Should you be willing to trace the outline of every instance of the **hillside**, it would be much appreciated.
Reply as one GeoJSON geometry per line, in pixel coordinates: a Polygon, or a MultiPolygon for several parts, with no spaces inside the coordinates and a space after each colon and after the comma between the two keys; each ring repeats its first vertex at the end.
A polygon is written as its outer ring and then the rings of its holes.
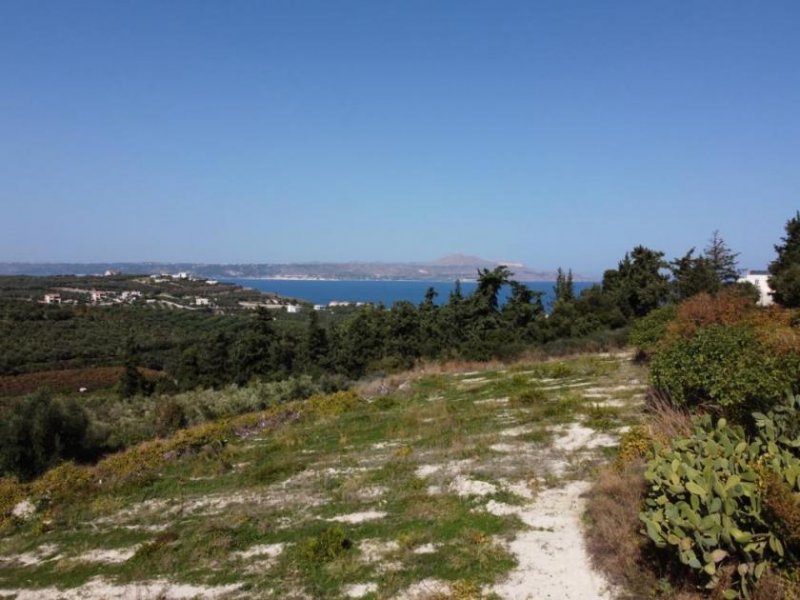
{"type": "Polygon", "coordinates": [[[0,493],[1,509],[18,514],[8,520],[0,542],[0,594],[18,599],[93,598],[440,598],[587,598],[608,597],[604,579],[590,569],[582,540],[583,492],[594,466],[613,456],[618,432],[638,419],[643,373],[623,355],[596,355],[542,363],[519,363],[509,368],[486,365],[468,372],[410,374],[362,386],[358,395],[345,391],[182,432],[174,438],[139,446],[86,469],[64,469],[27,487],[7,486],[0,493]]]}
{"type": "MultiPolygon", "coordinates": [[[[185,272],[200,277],[332,279],[345,280],[414,280],[451,281],[457,279],[475,279],[478,268],[491,268],[500,264],[508,264],[512,269],[517,279],[524,281],[553,281],[556,276],[555,271],[530,268],[518,262],[503,262],[459,254],[455,254],[432,261],[422,262],[340,262],[207,264],[187,262],[175,263],[133,262],[83,263],[0,263],[0,275],[43,275],[103,273],[108,270],[124,273],[172,273],[185,272]]],[[[576,274],[575,281],[588,281],[589,279],[576,274]]]]}

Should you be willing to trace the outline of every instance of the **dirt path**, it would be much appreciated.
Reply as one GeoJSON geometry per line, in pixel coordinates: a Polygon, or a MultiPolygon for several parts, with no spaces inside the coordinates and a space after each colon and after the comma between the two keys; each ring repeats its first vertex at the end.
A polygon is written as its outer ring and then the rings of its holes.
{"type": "Polygon", "coordinates": [[[602,576],[592,569],[584,545],[581,518],[583,511],[583,502],[581,495],[589,485],[585,482],[571,482],[562,487],[544,491],[532,502],[521,507],[508,507],[490,504],[487,509],[495,514],[516,514],[530,528],[522,533],[509,545],[518,560],[518,565],[506,580],[491,589],[501,597],[510,600],[572,600],[613,599],[609,585],[602,576]]]}

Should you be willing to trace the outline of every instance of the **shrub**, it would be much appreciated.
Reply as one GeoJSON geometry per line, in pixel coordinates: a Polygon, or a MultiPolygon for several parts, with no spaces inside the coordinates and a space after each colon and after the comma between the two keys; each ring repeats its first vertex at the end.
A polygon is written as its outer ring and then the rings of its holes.
{"type": "Polygon", "coordinates": [[[800,328],[798,322],[800,315],[796,310],[787,310],[774,306],[767,309],[761,310],[751,316],[747,321],[752,325],[759,340],[771,353],[783,357],[797,357],[800,353],[800,328]]]}
{"type": "Polygon", "coordinates": [[[517,406],[531,406],[547,401],[547,394],[540,387],[531,387],[527,389],[511,395],[510,400],[510,404],[517,406]]]}
{"type": "Polygon", "coordinates": [[[186,415],[182,405],[172,397],[162,397],[157,398],[155,405],[155,426],[157,435],[161,436],[165,436],[170,434],[181,428],[185,427],[187,423],[186,415]]]}
{"type": "Polygon", "coordinates": [[[10,405],[0,424],[0,438],[4,442],[0,446],[0,473],[4,473],[16,475],[24,479],[28,479],[42,472],[64,458],[80,458],[84,450],[84,442],[89,422],[84,410],[74,401],[53,400],[47,393],[38,393],[19,399],[10,405]]]}
{"type": "Polygon", "coordinates": [[[740,323],[757,311],[757,307],[747,295],[742,293],[738,288],[727,288],[713,296],[705,293],[699,294],[688,299],[679,305],[676,310],[675,320],[669,324],[667,329],[669,334],[681,337],[689,337],[693,335],[700,329],[710,325],[734,325],[740,323]]]}
{"type": "Polygon", "coordinates": [[[797,381],[799,372],[795,361],[778,357],[767,351],[754,335],[751,328],[745,325],[729,326],[711,325],[698,330],[692,337],[677,339],[656,354],[651,362],[651,377],[653,385],[679,404],[693,406],[710,400],[724,408],[734,409],[769,406],[780,400],[786,391],[797,381]]]}
{"type": "Polygon", "coordinates": [[[26,491],[25,487],[13,478],[6,478],[0,478],[0,525],[4,524],[7,519],[11,516],[12,511],[17,504],[25,498],[26,491]]]}
{"type": "Polygon", "coordinates": [[[698,417],[692,436],[674,439],[666,448],[656,443],[645,473],[648,486],[641,516],[648,538],[669,557],[676,558],[708,588],[718,587],[722,567],[734,566],[736,590],[724,590],[723,598],[735,598],[741,593],[747,597],[754,584],[772,565],[782,563],[785,553],[780,525],[762,509],[768,477],[776,477],[794,491],[800,488],[800,464],[795,443],[786,439],[779,419],[773,412],[768,415],[754,415],[759,432],[753,440],[747,439],[741,427],[732,427],[722,418],[714,426],[709,415],[698,417]]]}
{"type": "Polygon", "coordinates": [[[326,395],[320,394],[313,396],[306,401],[305,406],[307,411],[318,416],[336,416],[341,414],[356,407],[361,401],[360,397],[354,392],[350,391],[344,391],[326,395]]]}
{"type": "Polygon", "coordinates": [[[31,494],[36,498],[43,499],[50,503],[57,503],[68,497],[74,497],[91,490],[94,484],[91,467],[74,465],[76,464],[69,462],[62,464],[55,468],[48,471],[30,485],[31,494]]]}
{"type": "Polygon", "coordinates": [[[347,538],[342,528],[337,525],[325,529],[321,531],[316,535],[305,539],[301,544],[299,550],[301,557],[305,560],[312,563],[321,563],[328,562],[337,558],[353,546],[353,542],[347,538]]]}
{"type": "Polygon", "coordinates": [[[628,464],[643,459],[651,453],[653,445],[653,438],[646,427],[639,425],[631,429],[622,436],[620,440],[618,454],[615,463],[615,468],[620,472],[624,470],[628,464]]]}
{"type": "Polygon", "coordinates": [[[667,305],[651,312],[646,316],[639,319],[633,324],[629,336],[629,341],[639,352],[642,357],[647,358],[653,353],[659,343],[666,337],[668,325],[675,317],[677,310],[675,305],[667,305]]]}
{"type": "Polygon", "coordinates": [[[766,484],[764,502],[766,510],[782,538],[791,549],[800,549],[800,497],[792,491],[789,485],[776,475],[770,473],[766,479],[766,484]]]}

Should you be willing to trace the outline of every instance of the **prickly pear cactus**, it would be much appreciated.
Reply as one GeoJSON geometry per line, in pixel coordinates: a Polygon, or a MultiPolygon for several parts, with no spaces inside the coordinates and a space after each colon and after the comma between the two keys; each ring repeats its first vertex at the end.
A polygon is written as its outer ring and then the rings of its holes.
{"type": "Polygon", "coordinates": [[[754,440],[747,439],[740,427],[731,426],[722,418],[715,425],[709,416],[697,417],[694,434],[688,437],[675,439],[666,447],[656,443],[645,474],[648,485],[644,508],[640,515],[646,535],[660,548],[672,550],[680,562],[695,571],[709,589],[719,585],[718,570],[723,564],[735,564],[738,576],[736,588],[723,591],[725,598],[749,597],[751,586],[771,564],[781,562],[784,557],[784,544],[761,511],[764,475],[768,472],[776,473],[795,490],[800,490],[800,467],[795,442],[783,434],[771,415],[754,415],[760,433],[754,440]]]}

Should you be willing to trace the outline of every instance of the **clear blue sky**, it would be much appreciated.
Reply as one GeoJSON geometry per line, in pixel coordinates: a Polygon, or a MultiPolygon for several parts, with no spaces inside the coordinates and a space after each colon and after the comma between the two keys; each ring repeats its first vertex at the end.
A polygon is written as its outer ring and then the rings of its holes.
{"type": "Polygon", "coordinates": [[[742,266],[765,267],[786,221],[800,205],[800,2],[662,1],[401,1],[163,2],[3,0],[0,9],[0,261],[178,260],[220,262],[423,260],[458,251],[548,268],[564,265],[591,276],[612,265],[633,245],[642,243],[676,256],[694,245],[702,247],[714,228],[741,254],[742,266]]]}

